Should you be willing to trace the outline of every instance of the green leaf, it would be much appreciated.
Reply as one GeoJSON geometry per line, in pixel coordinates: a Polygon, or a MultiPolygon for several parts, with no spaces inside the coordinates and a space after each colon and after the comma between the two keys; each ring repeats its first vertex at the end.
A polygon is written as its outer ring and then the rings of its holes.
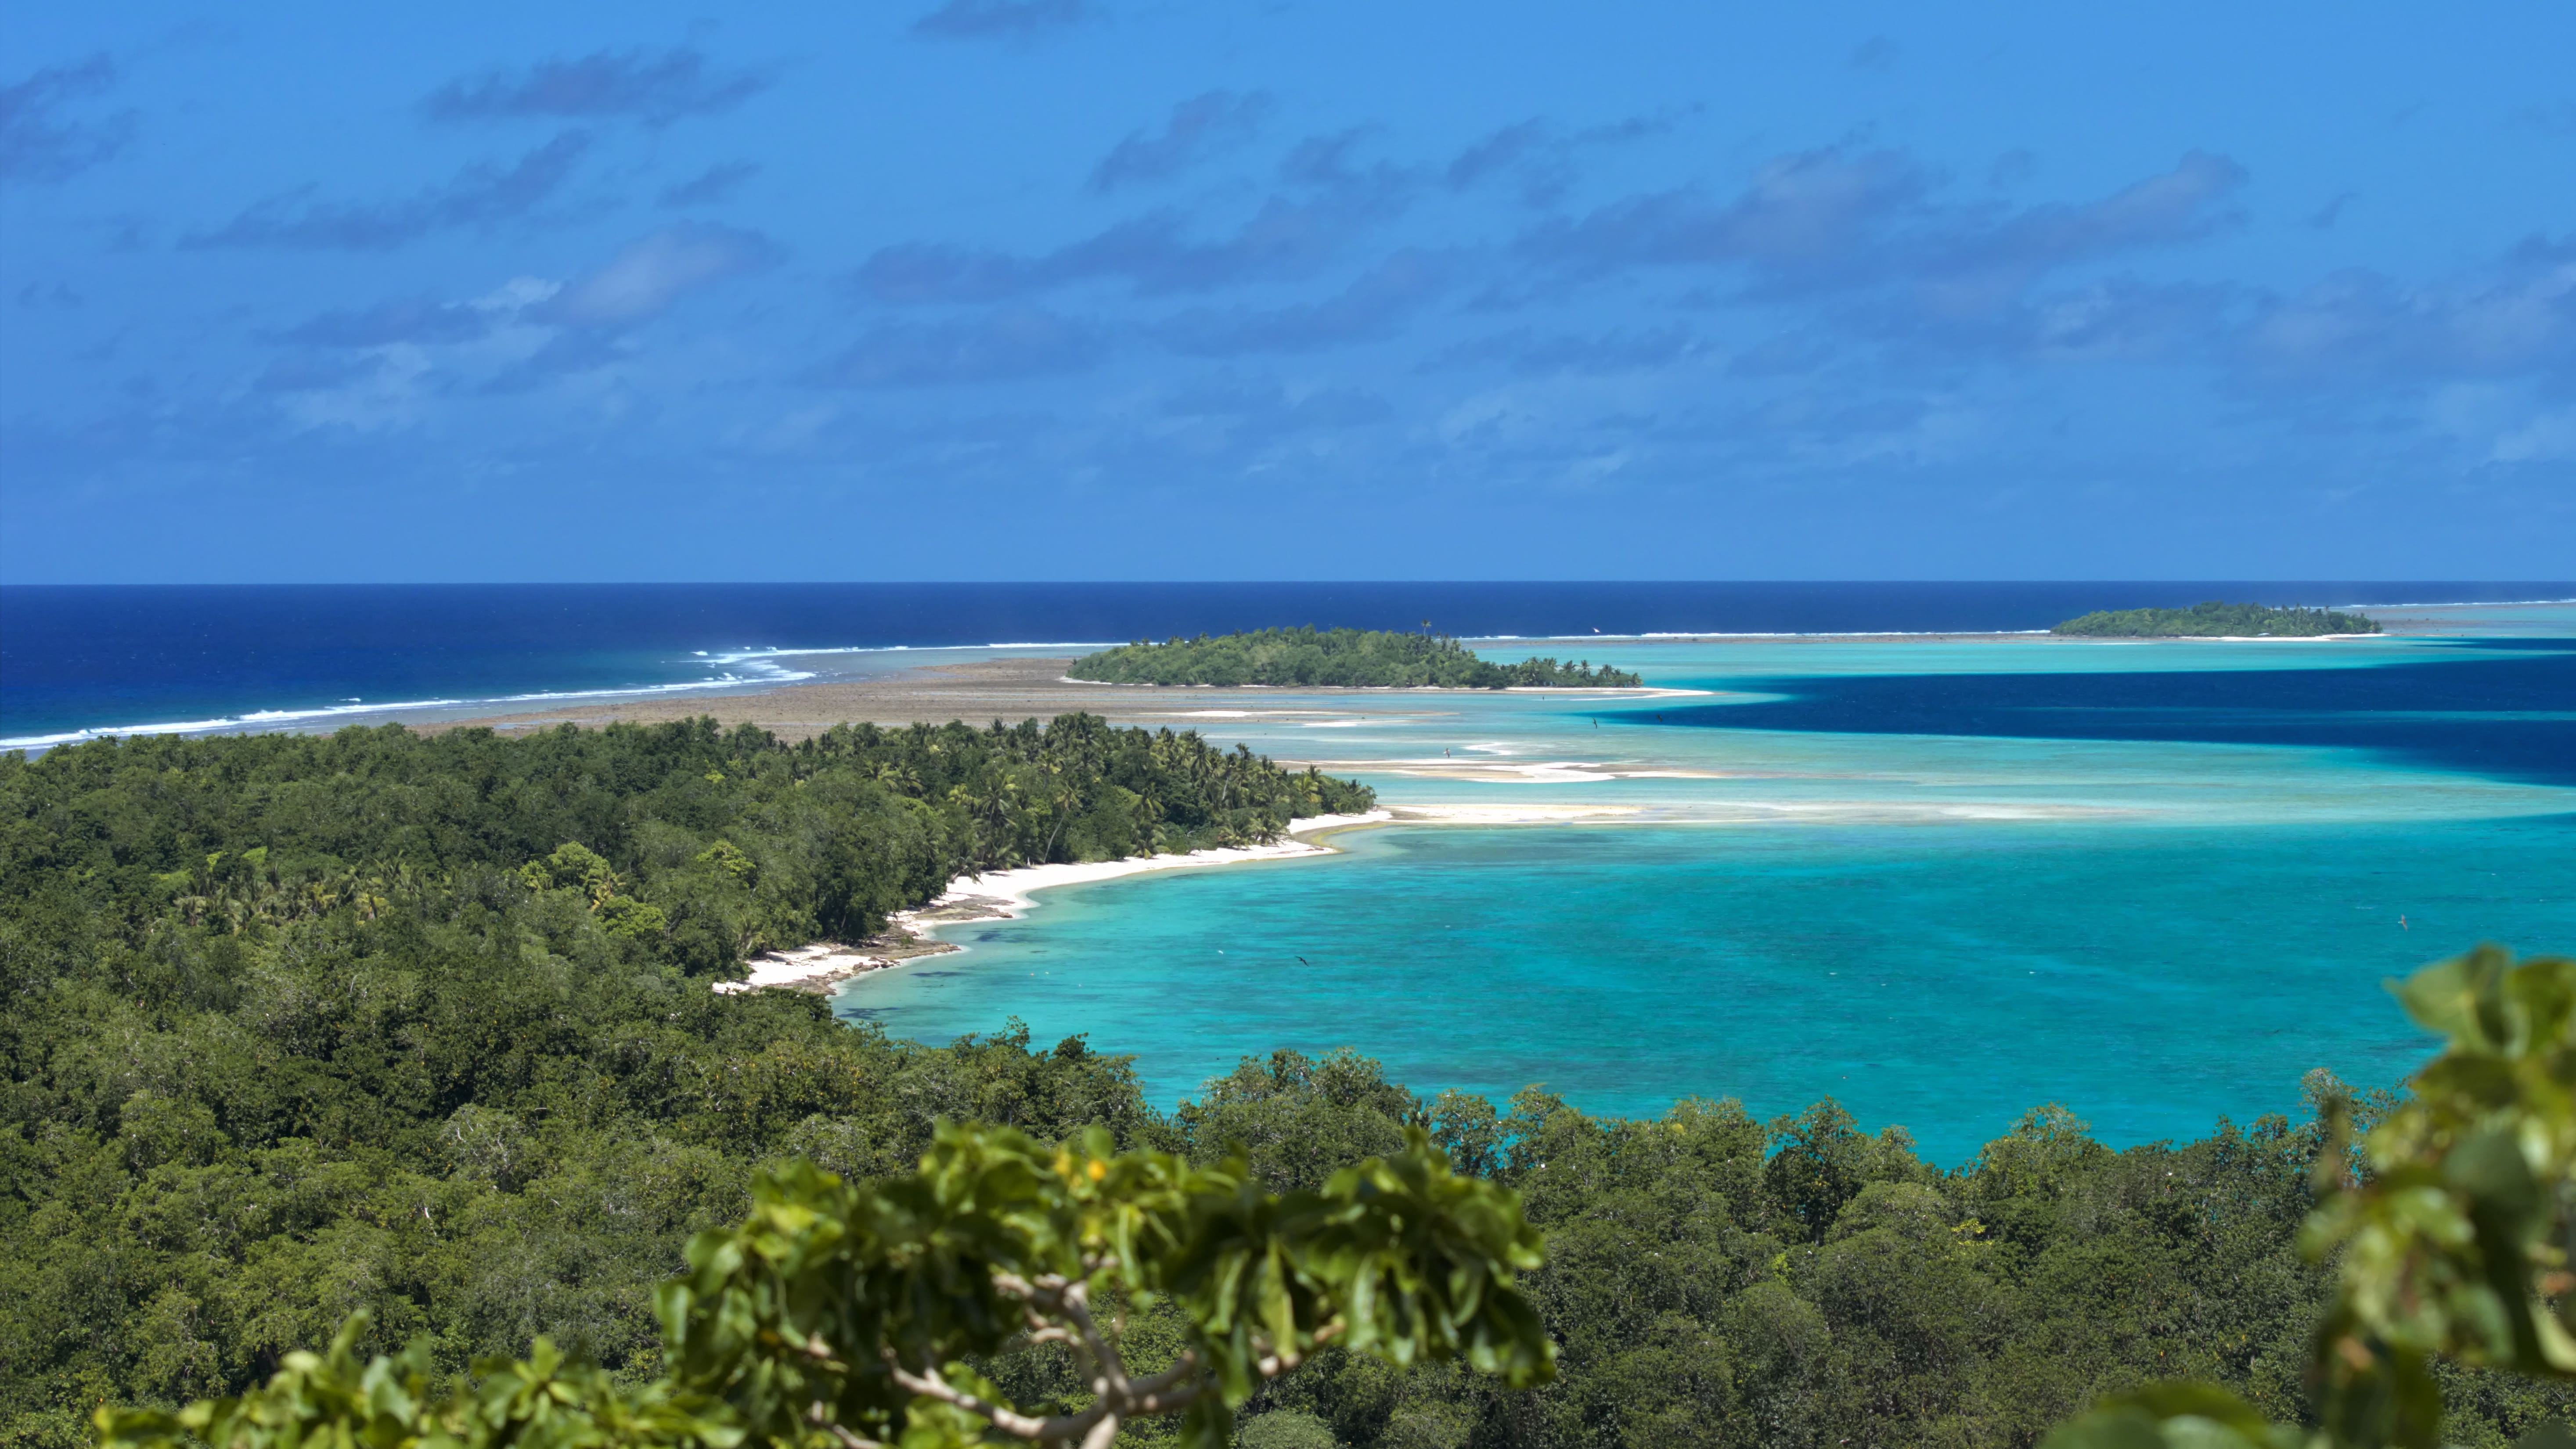
{"type": "Polygon", "coordinates": [[[2293,1449],[2304,1441],[2295,1430],[2269,1423],[2259,1411],[2223,1389],[2199,1383],[2171,1382],[2148,1385],[2134,1392],[2106,1399],[2091,1412],[2056,1428],[2043,1442],[2042,1449],[2293,1449]]]}

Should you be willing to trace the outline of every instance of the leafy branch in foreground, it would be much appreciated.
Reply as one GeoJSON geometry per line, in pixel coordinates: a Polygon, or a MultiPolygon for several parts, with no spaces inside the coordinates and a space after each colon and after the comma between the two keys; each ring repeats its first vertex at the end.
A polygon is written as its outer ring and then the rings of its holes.
{"type": "Polygon", "coordinates": [[[236,1399],[200,1400],[177,1411],[98,1409],[95,1421],[101,1446],[155,1446],[159,1449],[292,1449],[306,1445],[375,1449],[514,1445],[521,1449],[581,1449],[611,1445],[703,1446],[729,1449],[743,1440],[723,1405],[702,1399],[676,1399],[666,1383],[628,1393],[597,1367],[567,1362],[550,1341],[540,1338],[527,1360],[488,1359],[477,1363],[471,1385],[437,1375],[426,1339],[398,1354],[360,1362],[354,1348],[371,1326],[363,1310],[349,1319],[324,1353],[292,1352],[268,1385],[236,1399]]]}
{"type": "Polygon", "coordinates": [[[2222,1389],[2169,1383],[2117,1398],[2053,1434],[2045,1449],[2225,1449],[2236,1446],[2428,1449],[2440,1441],[2443,1403],[2434,1365],[2441,1359],[2562,1381],[2576,1378],[2576,1278],[2569,1270],[2576,1224],[2576,959],[2536,957],[2516,967],[2505,951],[2489,946],[2420,971],[2395,990],[2411,1017],[2448,1038],[2446,1051],[2416,1078],[2410,1099],[2367,1134],[2359,1173],[2351,1172],[2346,1108],[2334,1104],[2335,1133],[2317,1166],[2317,1204],[2301,1243],[2312,1260],[2340,1254],[2336,1295],[2314,1338],[2309,1376],[2321,1424],[2312,1434],[2273,1423],[2222,1389]]]}
{"type": "Polygon", "coordinates": [[[1008,1128],[944,1126],[914,1175],[855,1185],[798,1160],[758,1180],[748,1220],[691,1241],[688,1271],[659,1292],[667,1375],[639,1393],[622,1390],[597,1370],[568,1365],[541,1339],[528,1361],[480,1363],[475,1384],[435,1382],[426,1345],[359,1366],[353,1348],[365,1325],[353,1319],[325,1355],[295,1354],[268,1385],[237,1400],[202,1400],[178,1411],[99,1410],[102,1449],[286,1449],[313,1442],[395,1449],[411,1446],[796,1445],[822,1449],[938,1449],[1002,1439],[1100,1449],[1128,1422],[1177,1415],[1183,1444],[1218,1449],[1231,1442],[1232,1412],[1261,1384],[1333,1345],[1399,1365],[1455,1359],[1518,1387],[1551,1377],[1554,1349],[1514,1274],[1540,1265],[1539,1239],[1511,1192],[1456,1174],[1417,1128],[1402,1152],[1335,1172],[1319,1191],[1263,1192],[1239,1160],[1202,1168],[1157,1151],[1115,1154],[1104,1130],[1052,1148],[1008,1128]],[[1060,1344],[1078,1366],[1083,1390],[1053,1402],[1018,1405],[974,1366],[1017,1344],[1060,1344]],[[1183,1323],[1179,1352],[1150,1369],[1133,1362],[1120,1318],[1162,1305],[1183,1323]]]}

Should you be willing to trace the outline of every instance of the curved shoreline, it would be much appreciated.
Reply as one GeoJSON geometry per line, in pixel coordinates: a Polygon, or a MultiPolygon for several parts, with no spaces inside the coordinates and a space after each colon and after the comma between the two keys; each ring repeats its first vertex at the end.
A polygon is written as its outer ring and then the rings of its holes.
{"type": "Polygon", "coordinates": [[[977,921],[1019,918],[1038,905],[1033,892],[1157,871],[1335,854],[1337,850],[1308,838],[1393,820],[1392,811],[1378,810],[1362,814],[1306,817],[1289,823],[1286,840],[1272,844],[1163,854],[1106,861],[1033,865],[953,879],[941,895],[921,907],[890,916],[886,935],[863,945],[818,943],[790,950],[762,953],[750,959],[751,974],[743,980],[715,983],[719,995],[774,988],[815,991],[861,975],[895,968],[922,956],[950,954],[965,948],[935,938],[940,928],[977,921]]]}
{"type": "Polygon", "coordinates": [[[944,894],[918,911],[901,913],[895,919],[924,932],[956,921],[924,920],[915,925],[915,919],[947,905],[970,900],[990,902],[1002,907],[1005,913],[981,919],[1013,918],[1038,904],[1030,893],[1059,886],[1088,883],[1161,870],[1209,866],[1340,853],[1332,847],[1300,839],[1354,827],[1388,822],[1394,818],[1392,811],[1381,809],[1362,814],[1306,817],[1289,823],[1287,840],[1272,844],[1163,854],[1106,861],[1025,866],[953,880],[944,894]]]}

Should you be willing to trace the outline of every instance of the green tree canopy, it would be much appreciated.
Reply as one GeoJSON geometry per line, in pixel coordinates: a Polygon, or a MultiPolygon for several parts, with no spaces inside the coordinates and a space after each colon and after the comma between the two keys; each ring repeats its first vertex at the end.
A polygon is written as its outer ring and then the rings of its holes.
{"type": "Polygon", "coordinates": [[[2308,1373],[2318,1399],[2314,1431],[2276,1424],[2234,1395],[2206,1384],[2162,1383],[2116,1399],[2052,1436],[2048,1449],[2318,1445],[2322,1449],[2428,1449],[2444,1441],[2439,1359],[2545,1379],[2576,1380],[2576,1085],[2576,959],[2536,958],[2517,965],[2500,948],[2487,947],[2419,971],[2397,990],[2410,1016],[2448,1040],[2445,1052],[2414,1079],[2412,1096],[2369,1132],[2355,1163],[2344,1146],[2345,1104],[2333,1104],[2337,1129],[2316,1161],[2317,1202],[2302,1236],[2307,1255],[2336,1262],[2336,1292],[2314,1335],[2308,1373]]]}
{"type": "MultiPolygon", "coordinates": [[[[939,1046],[902,1041],[814,996],[713,992],[754,941],[787,942],[913,904],[967,869],[1218,840],[1351,800],[1356,788],[1195,741],[1074,718],[1041,725],[830,731],[807,745],[703,724],[501,737],[397,731],[90,745],[0,767],[0,1445],[77,1449],[100,1403],[164,1413],[224,1397],[268,1415],[332,1394],[376,1416],[346,1446],[472,1434],[568,1445],[746,1432],[729,1387],[676,1381],[655,1296],[703,1232],[784,1234],[754,1203],[875,1220],[899,1210],[946,1123],[984,1123],[1041,1178],[1061,1145],[1088,1163],[1166,1153],[1155,1173],[1316,1202],[1362,1162],[1399,1163],[1423,1128],[1460,1177],[1518,1195],[1546,1260],[1511,1277],[1555,1344],[1555,1376],[1528,1388],[1432,1353],[1399,1364],[1335,1336],[1240,1404],[1247,1440],[1374,1449],[1832,1449],[1839,1444],[2031,1446],[2105,1397],[2179,1378],[2233,1394],[2238,1418],[2300,1437],[2387,1385],[2436,1385],[2445,1442],[2494,1449],[2576,1416],[2576,1380],[2521,1364],[2506,1277],[2527,1259],[2535,1310],[2563,1305],[2563,1215],[2533,1238],[2514,1183],[2564,1184],[2546,1154],[2487,1182],[2503,1090],[2539,1109],[2566,1084],[2549,967],[2463,966],[2417,1013],[2460,1040],[2413,1101],[2312,1081],[2312,1111],[2114,1150],[2063,1109],[2037,1108],[1959,1165],[1924,1162],[1902,1132],[1821,1102],[1796,1113],[1697,1099],[1634,1121],[1593,1116],[1550,1094],[1417,1096],[1356,1053],[1261,1052],[1169,1112],[1147,1101],[1112,1034],[1040,1044],[1017,1026],[939,1046]],[[2352,1392],[2308,1376],[2346,1271],[2372,1253],[2404,1266],[2393,1320],[2350,1319],[2352,1392]],[[2430,1306],[2488,1336],[2470,1349],[2402,1319],[2430,1306]],[[2404,1134],[2440,1153],[2439,1179],[2405,1177],[2404,1134]],[[2352,1216],[2345,1235],[2299,1243],[2319,1205],[2352,1216]]],[[[1110,1275],[1083,1292],[1132,1385],[1171,1369],[1197,1340],[1169,1282],[1110,1275]]],[[[961,1362],[1031,1417],[1083,1412],[1102,1399],[1075,1344],[1020,1335],[995,1354],[905,1360],[907,1374],[961,1362]]],[[[1177,1416],[1122,1418],[1121,1446],[1170,1443],[1177,1416]]]]}
{"type": "Polygon", "coordinates": [[[2148,608],[2090,613],[2054,626],[2050,632],[2062,636],[2109,637],[2305,637],[2382,633],[2382,625],[2366,616],[2306,607],[2277,608],[2258,604],[2209,601],[2185,609],[2148,608]]]}
{"type": "Polygon", "coordinates": [[[1072,678],[1102,682],[1157,685],[1502,688],[1517,687],[1640,687],[1640,676],[1609,667],[1534,656],[1514,665],[1485,661],[1453,638],[1426,633],[1340,629],[1321,631],[1306,626],[1123,645],[1076,660],[1067,672],[1072,678]]]}
{"type": "Polygon", "coordinates": [[[659,1292],[666,1374],[637,1390],[565,1361],[545,1341],[524,1361],[481,1364],[475,1382],[436,1383],[427,1344],[359,1366],[346,1328],[325,1355],[298,1354],[262,1389],[171,1410],[101,1408],[96,1418],[102,1449],[287,1449],[312,1443],[486,1449],[533,1443],[939,1449],[1006,1440],[1104,1446],[1130,1421],[1176,1416],[1192,1449],[1225,1449],[1233,1414],[1255,1388],[1331,1345],[1397,1366],[1455,1361],[1517,1387],[1549,1377],[1554,1349],[1514,1274],[1540,1265],[1539,1241],[1509,1191],[1454,1174],[1417,1128],[1401,1153],[1339,1170],[1318,1191],[1264,1192],[1236,1159],[1208,1168],[1159,1152],[1120,1153],[1102,1130],[1052,1149],[1010,1129],[944,1127],[914,1174],[855,1184],[797,1160],[759,1178],[749,1219],[691,1242],[688,1272],[659,1292]],[[1013,1345],[1060,1345],[1079,1367],[1081,1391],[1049,1402],[1018,1404],[974,1366],[1013,1345]],[[1117,1309],[1167,1304],[1184,1329],[1177,1350],[1150,1368],[1136,1362],[1117,1309]]]}

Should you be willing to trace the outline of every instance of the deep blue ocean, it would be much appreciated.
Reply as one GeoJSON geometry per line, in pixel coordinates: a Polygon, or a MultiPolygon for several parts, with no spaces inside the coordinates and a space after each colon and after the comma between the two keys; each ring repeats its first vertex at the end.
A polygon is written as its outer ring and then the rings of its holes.
{"type": "Polygon", "coordinates": [[[2240,582],[2032,583],[1342,583],[0,587],[0,745],[45,743],[80,731],[160,726],[306,727],[428,704],[459,706],[828,677],[866,661],[816,651],[1109,641],[1292,624],[1433,629],[1462,637],[1680,633],[1920,633],[2034,630],[2093,609],[2228,599],[2317,605],[2566,598],[2568,583],[2240,582]]]}

